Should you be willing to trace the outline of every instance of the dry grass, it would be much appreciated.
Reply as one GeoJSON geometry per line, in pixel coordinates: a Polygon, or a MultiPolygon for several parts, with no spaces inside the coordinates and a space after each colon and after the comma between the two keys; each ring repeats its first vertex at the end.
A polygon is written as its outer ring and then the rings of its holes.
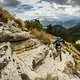
{"type": "Polygon", "coordinates": [[[19,24],[19,25],[22,29],[25,28],[25,24],[23,20],[19,18],[14,21],[19,24]]]}
{"type": "Polygon", "coordinates": [[[40,40],[45,44],[51,44],[49,43],[54,42],[56,37],[51,35],[47,33],[43,30],[39,30],[35,29],[29,32],[36,38],[40,40]]]}
{"type": "Polygon", "coordinates": [[[35,38],[36,38],[40,40],[45,44],[50,44],[51,41],[50,40],[48,35],[45,31],[41,30],[39,30],[35,29],[30,32],[35,38]]]}
{"type": "Polygon", "coordinates": [[[2,21],[6,23],[7,23],[9,19],[11,19],[9,20],[15,19],[13,15],[12,15],[2,8],[0,8],[0,21],[2,21]]]}
{"type": "Polygon", "coordinates": [[[8,23],[9,20],[13,20],[22,28],[26,27],[25,26],[25,24],[23,20],[19,18],[20,19],[17,19],[11,14],[4,9],[2,8],[0,8],[0,21],[5,22],[3,23],[8,23]]]}

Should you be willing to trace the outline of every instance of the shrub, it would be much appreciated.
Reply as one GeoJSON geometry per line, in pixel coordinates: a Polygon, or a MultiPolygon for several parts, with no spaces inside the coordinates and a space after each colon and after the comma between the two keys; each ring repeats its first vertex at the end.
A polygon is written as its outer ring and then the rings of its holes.
{"type": "Polygon", "coordinates": [[[41,23],[37,20],[33,21],[25,21],[25,24],[28,29],[31,30],[35,29],[42,30],[42,28],[43,28],[41,23]]]}
{"type": "Polygon", "coordinates": [[[42,40],[42,43],[46,44],[44,45],[49,45],[51,43],[49,39],[48,38],[44,36],[42,40]]]}

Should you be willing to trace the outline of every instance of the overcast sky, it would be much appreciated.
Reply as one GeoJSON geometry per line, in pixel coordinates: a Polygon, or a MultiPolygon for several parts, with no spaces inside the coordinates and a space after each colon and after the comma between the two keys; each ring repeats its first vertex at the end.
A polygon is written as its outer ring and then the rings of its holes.
{"type": "Polygon", "coordinates": [[[15,16],[26,19],[30,19],[42,17],[50,17],[58,19],[64,18],[65,16],[65,19],[69,18],[76,17],[80,16],[80,0],[0,0],[0,6],[2,6],[8,10],[9,11],[15,14],[17,15],[15,16]]]}

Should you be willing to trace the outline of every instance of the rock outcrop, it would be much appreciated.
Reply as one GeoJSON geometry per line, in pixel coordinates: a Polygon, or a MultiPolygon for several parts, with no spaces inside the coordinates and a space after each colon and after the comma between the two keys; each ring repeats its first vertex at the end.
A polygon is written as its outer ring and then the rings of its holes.
{"type": "Polygon", "coordinates": [[[40,44],[40,42],[36,39],[31,39],[33,38],[30,39],[17,42],[13,42],[11,43],[12,45],[13,51],[17,52],[15,53],[19,53],[33,49],[39,46],[40,44]]]}
{"type": "Polygon", "coordinates": [[[30,38],[30,34],[27,32],[26,31],[18,31],[18,30],[20,30],[20,29],[15,27],[15,26],[12,26],[9,28],[9,25],[6,24],[5,27],[3,26],[0,27],[0,42],[7,42],[7,41],[14,42],[14,41],[22,41],[22,40],[25,40],[30,38]],[[12,31],[13,29],[14,31],[12,31]],[[18,32],[17,31],[18,31],[18,32]]]}

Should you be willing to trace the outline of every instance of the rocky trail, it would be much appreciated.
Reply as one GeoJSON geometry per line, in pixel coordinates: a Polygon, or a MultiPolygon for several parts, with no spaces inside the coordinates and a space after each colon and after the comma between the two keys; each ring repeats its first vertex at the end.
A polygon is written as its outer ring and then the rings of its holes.
{"type": "MultiPolygon", "coordinates": [[[[63,71],[66,66],[66,62],[69,61],[73,61],[74,64],[74,62],[72,56],[72,54],[71,56],[68,52],[66,53],[62,53],[62,59],[61,63],[58,56],[55,61],[53,58],[53,55],[51,58],[49,53],[43,61],[42,64],[37,67],[38,68],[33,69],[33,71],[40,75],[42,78],[46,78],[49,73],[53,78],[56,77],[58,78],[59,76],[59,80],[78,80],[80,79],[76,76],[77,77],[73,77],[72,75],[69,76],[64,73],[63,72],[63,71]]],[[[42,49],[45,49],[43,48],[47,46],[41,46],[39,47],[36,49],[35,49],[28,51],[28,53],[27,51],[17,56],[24,62],[24,63],[32,69],[32,63],[33,59],[37,57],[37,55],[40,55],[38,54],[45,50],[42,49]],[[24,55],[26,54],[27,55],[27,56],[24,55]],[[27,54],[25,53],[27,53],[29,54],[27,54]],[[29,64],[26,64],[27,63],[29,64]]],[[[55,80],[54,78],[53,80],[55,80]]]]}
{"type": "Polygon", "coordinates": [[[59,57],[56,57],[55,61],[54,58],[53,60],[54,55],[56,52],[56,51],[53,45],[52,44],[48,45],[43,44],[40,40],[32,38],[29,32],[27,31],[18,31],[20,30],[11,24],[15,23],[17,25],[15,22],[9,22],[9,24],[5,24],[5,27],[2,25],[0,28],[0,80],[80,80],[79,74],[80,76],[80,72],[79,70],[75,70],[74,66],[75,66],[76,62],[75,64],[75,58],[73,58],[73,53],[66,50],[67,49],[62,48],[62,61],[60,61],[59,57]],[[2,28],[4,27],[4,29],[2,28]]]}

